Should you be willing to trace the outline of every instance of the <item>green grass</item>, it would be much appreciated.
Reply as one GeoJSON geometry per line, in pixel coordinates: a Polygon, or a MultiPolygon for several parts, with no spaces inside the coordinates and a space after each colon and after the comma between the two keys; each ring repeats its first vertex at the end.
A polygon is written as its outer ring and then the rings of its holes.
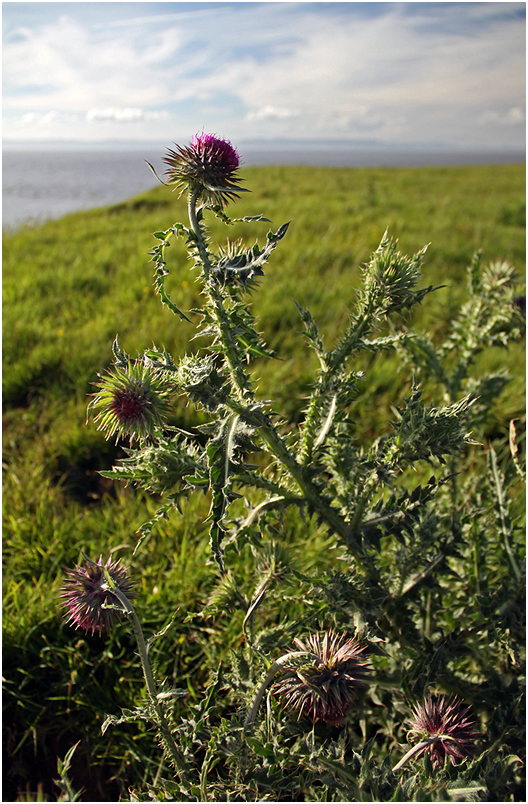
{"type": "MultiPolygon", "coordinates": [[[[185,624],[185,616],[201,608],[217,577],[209,562],[206,530],[207,498],[198,495],[159,524],[136,558],[130,558],[138,527],[153,515],[160,501],[104,481],[97,472],[110,467],[121,451],[85,422],[86,403],[97,373],[111,363],[111,344],[117,332],[121,348],[133,355],[154,343],[177,356],[192,348],[193,327],[173,317],[154,295],[148,252],[155,242],[151,234],[185,218],[185,204],[162,186],[124,204],[70,215],[43,225],[4,233],[3,273],[4,491],[4,674],[7,680],[7,785],[9,793],[42,783],[48,796],[57,795],[50,780],[56,772],[56,759],[84,734],[83,757],[105,766],[96,783],[87,766],[76,768],[94,801],[118,796],[125,782],[141,782],[133,756],[155,756],[153,736],[137,727],[120,727],[100,738],[97,733],[105,714],[138,701],[142,679],[133,656],[133,642],[123,627],[112,638],[83,638],[62,623],[56,595],[63,569],[78,560],[80,548],[95,557],[116,547],[140,580],[138,609],[148,631],[158,629],[175,610],[176,624],[159,648],[160,673],[177,677],[177,685],[199,691],[208,671],[239,644],[240,620],[185,624]]],[[[261,394],[292,423],[299,422],[314,363],[300,332],[302,328],[293,300],[310,309],[328,346],[343,328],[359,282],[360,266],[377,246],[387,226],[407,254],[431,242],[425,263],[424,284],[446,285],[425,300],[415,319],[417,326],[440,335],[465,295],[465,271],[476,248],[484,249],[484,262],[505,258],[525,273],[525,172],[522,164],[447,168],[345,169],[274,167],[245,169],[246,185],[253,190],[229,210],[232,217],[264,213],[274,228],[291,219],[290,231],[273,256],[254,300],[254,310],[267,342],[284,359],[254,364],[261,394]]],[[[409,389],[409,378],[390,356],[367,365],[366,389],[355,412],[359,440],[378,436],[380,416],[409,389]]],[[[484,357],[486,368],[509,367],[514,379],[504,394],[488,437],[505,434],[509,419],[524,416],[524,348],[520,344],[507,352],[497,350],[484,357]]],[[[336,561],[323,531],[288,516],[282,533],[302,570],[321,569],[336,561]]],[[[167,291],[183,311],[200,303],[182,242],[169,248],[167,291]]],[[[233,225],[229,238],[263,242],[268,224],[233,225]]],[[[183,427],[197,420],[183,400],[173,417],[183,427]]],[[[225,244],[226,228],[213,218],[208,224],[213,238],[225,244]]],[[[251,577],[243,555],[230,557],[241,577],[251,577]]]]}
{"type": "MultiPolygon", "coordinates": [[[[464,270],[476,249],[483,247],[487,261],[499,258],[511,261],[523,272],[525,237],[520,209],[524,198],[524,171],[521,165],[483,167],[393,169],[247,168],[247,184],[254,190],[235,205],[232,215],[265,213],[277,227],[286,220],[292,221],[284,246],[274,256],[255,301],[255,310],[271,346],[279,348],[283,359],[299,355],[299,318],[292,299],[313,310],[323,333],[333,338],[342,326],[357,283],[359,267],[377,245],[386,226],[405,252],[414,252],[431,240],[424,281],[448,286],[428,303],[427,318],[444,322],[459,301],[464,270]]],[[[69,394],[87,392],[95,372],[109,361],[111,343],[117,331],[123,347],[131,352],[143,349],[154,340],[179,354],[188,347],[189,327],[174,320],[153,295],[147,253],[154,243],[151,232],[185,219],[185,204],[162,186],[130,202],[102,210],[79,213],[4,237],[4,402],[11,405],[24,404],[28,395],[42,389],[59,388],[69,394]]],[[[171,275],[166,287],[183,310],[198,302],[183,248],[173,245],[169,255],[171,275]]],[[[234,225],[230,237],[264,238],[266,224],[234,225]]],[[[213,218],[210,228],[213,235],[225,240],[225,227],[213,218]]],[[[272,384],[273,391],[282,388],[281,379],[272,384]]]]}

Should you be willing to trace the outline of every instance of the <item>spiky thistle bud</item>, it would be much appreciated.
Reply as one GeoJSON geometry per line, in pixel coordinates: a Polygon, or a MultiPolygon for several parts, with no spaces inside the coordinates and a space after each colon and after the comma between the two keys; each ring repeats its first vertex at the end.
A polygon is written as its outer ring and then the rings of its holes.
{"type": "Polygon", "coordinates": [[[132,443],[135,439],[141,441],[154,434],[156,428],[163,427],[167,416],[171,409],[169,398],[176,385],[169,375],[153,368],[139,360],[135,362],[130,361],[126,367],[114,366],[104,375],[99,375],[101,382],[97,384],[100,390],[95,394],[88,407],[88,416],[94,409],[100,409],[94,420],[100,430],[104,430],[108,439],[116,434],[116,440],[120,437],[129,436],[132,443]]]}
{"type": "Polygon", "coordinates": [[[298,712],[298,716],[305,714],[314,721],[321,720],[337,726],[348,711],[358,689],[364,685],[364,681],[368,676],[368,661],[361,655],[364,650],[356,639],[348,639],[346,633],[341,634],[331,631],[308,636],[304,641],[294,639],[297,649],[313,654],[313,658],[309,660],[292,660],[290,664],[286,664],[284,673],[273,687],[273,692],[283,703],[284,709],[292,709],[298,712]]]}
{"type": "Polygon", "coordinates": [[[87,631],[95,632],[110,629],[119,612],[115,607],[120,605],[107,578],[107,572],[116,587],[128,598],[134,597],[133,584],[127,576],[127,570],[119,560],[113,562],[110,557],[104,565],[101,555],[96,563],[86,557],[84,566],[76,565],[74,570],[67,570],[67,576],[63,582],[60,593],[61,601],[68,622],[87,631]]]}
{"type": "Polygon", "coordinates": [[[426,752],[430,757],[434,768],[442,768],[447,758],[454,765],[473,753],[476,741],[480,735],[471,716],[471,708],[467,707],[455,696],[432,696],[426,699],[423,704],[418,704],[414,707],[412,719],[408,721],[410,739],[427,743],[415,754],[419,756],[426,752]]]}
{"type": "Polygon", "coordinates": [[[229,141],[219,138],[215,135],[202,132],[193,137],[189,146],[176,146],[176,150],[169,149],[163,160],[168,166],[166,173],[168,184],[174,184],[183,190],[187,189],[205,203],[212,203],[222,206],[239,197],[241,179],[237,176],[236,172],[240,164],[239,154],[229,141]]]}

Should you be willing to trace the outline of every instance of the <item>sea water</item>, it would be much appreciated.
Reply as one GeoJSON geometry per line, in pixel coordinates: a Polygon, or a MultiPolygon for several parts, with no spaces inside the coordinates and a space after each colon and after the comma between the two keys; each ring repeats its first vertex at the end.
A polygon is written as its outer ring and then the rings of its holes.
{"type": "MultiPolygon", "coordinates": [[[[27,221],[40,221],[59,217],[74,211],[115,204],[154,187],[158,183],[146,162],[150,162],[161,177],[165,167],[162,161],[163,149],[154,153],[148,146],[145,150],[61,150],[3,150],[3,166],[2,227],[15,227],[27,221]]],[[[524,154],[469,152],[465,153],[439,150],[363,148],[344,143],[315,147],[305,143],[297,146],[276,144],[265,147],[250,145],[240,149],[244,165],[307,165],[329,167],[383,167],[510,162],[524,162],[524,154]]]]}

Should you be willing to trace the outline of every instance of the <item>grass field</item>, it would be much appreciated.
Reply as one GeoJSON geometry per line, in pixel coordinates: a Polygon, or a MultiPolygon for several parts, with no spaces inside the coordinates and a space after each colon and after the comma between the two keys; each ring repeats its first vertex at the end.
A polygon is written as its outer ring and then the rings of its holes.
{"type": "MultiPolygon", "coordinates": [[[[116,547],[140,577],[139,606],[147,631],[159,628],[176,610],[177,633],[158,645],[160,672],[196,694],[210,669],[227,658],[240,633],[240,622],[229,624],[230,644],[220,643],[218,622],[184,621],[187,614],[200,610],[216,577],[209,563],[206,527],[207,499],[197,496],[159,525],[138,559],[129,559],[138,527],[155,513],[159,500],[104,480],[97,472],[109,468],[122,451],[85,421],[87,397],[97,376],[111,361],[111,344],[118,333],[120,346],[131,355],[154,344],[178,356],[194,348],[192,327],[174,318],[154,295],[148,253],[154,244],[152,233],[185,218],[185,203],[162,186],[127,202],[4,234],[3,269],[4,529],[3,620],[5,695],[4,800],[37,800],[26,797],[40,785],[50,801],[55,795],[56,758],[82,737],[76,776],[87,789],[86,800],[116,800],[128,782],[138,783],[136,760],[155,755],[153,736],[139,727],[120,727],[100,738],[99,729],[104,716],[136,701],[142,687],[131,638],[123,627],[110,638],[82,638],[62,623],[56,595],[64,568],[78,561],[80,548],[94,557],[116,547]]],[[[272,230],[291,219],[288,235],[272,258],[253,305],[264,338],[282,359],[254,366],[262,393],[289,422],[299,422],[314,362],[305,345],[294,299],[312,312],[329,346],[344,326],[363,263],[379,243],[387,226],[403,252],[414,253],[430,241],[423,283],[445,286],[424,300],[414,324],[439,336],[464,298],[466,269],[476,249],[484,249],[484,261],[508,260],[525,276],[525,170],[523,165],[389,169],[253,168],[242,171],[250,190],[231,210],[232,217],[262,213],[272,220],[272,230]]],[[[366,390],[357,409],[359,440],[377,435],[380,415],[409,390],[409,378],[391,356],[359,367],[367,371],[366,390]]],[[[486,369],[509,368],[513,378],[484,437],[493,439],[506,435],[509,419],[524,417],[524,346],[520,343],[508,351],[498,350],[485,354],[486,369]]],[[[304,572],[333,563],[324,531],[290,517],[285,521],[285,537],[304,572]],[[304,527],[301,548],[295,535],[304,527]]],[[[169,249],[167,291],[182,310],[200,305],[183,247],[174,242],[169,249]]],[[[264,241],[267,223],[233,226],[229,238],[264,241]]],[[[174,412],[174,422],[185,428],[197,423],[196,414],[182,403],[174,412]]],[[[225,243],[225,226],[211,219],[211,234],[225,243]]]]}

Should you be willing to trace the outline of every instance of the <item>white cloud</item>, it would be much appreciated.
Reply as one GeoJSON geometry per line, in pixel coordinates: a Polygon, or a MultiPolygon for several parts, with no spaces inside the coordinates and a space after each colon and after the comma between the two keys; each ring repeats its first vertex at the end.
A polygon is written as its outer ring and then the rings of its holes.
{"type": "Polygon", "coordinates": [[[410,21],[396,4],[386,15],[361,21],[325,19],[314,25],[305,20],[299,27],[301,36],[295,51],[279,58],[262,70],[258,65],[244,64],[239,76],[239,91],[245,103],[266,105],[273,96],[287,107],[295,105],[301,110],[302,125],[316,135],[356,136],[367,130],[381,137],[396,136],[419,139],[428,133],[436,139],[458,134],[453,129],[455,117],[459,126],[473,119],[479,104],[502,103],[509,97],[518,101],[524,97],[524,29],[513,31],[508,21],[501,21],[480,37],[454,36],[443,33],[441,25],[417,36],[415,28],[420,20],[410,21]]]}
{"type": "Polygon", "coordinates": [[[164,31],[149,40],[148,46],[138,45],[134,38],[128,39],[125,35],[103,38],[63,14],[57,22],[34,29],[20,28],[16,41],[4,45],[4,86],[8,88],[8,103],[11,109],[31,104],[35,108],[64,108],[82,111],[92,107],[154,105],[167,98],[170,70],[161,66],[164,59],[173,54],[178,45],[178,37],[174,30],[164,31]]]}
{"type": "Polygon", "coordinates": [[[47,112],[28,112],[22,115],[21,120],[22,124],[39,127],[47,127],[74,122],[78,119],[78,115],[51,110],[47,112]]]}
{"type": "Polygon", "coordinates": [[[249,111],[246,116],[245,119],[249,121],[259,121],[267,119],[277,119],[284,120],[298,115],[298,112],[293,110],[282,107],[278,107],[270,105],[266,105],[257,109],[249,111]]]}
{"type": "MultiPolygon", "coordinates": [[[[466,137],[517,137],[522,120],[525,91],[525,32],[523,22],[513,14],[520,4],[484,3],[425,4],[377,3],[279,3],[199,4],[180,12],[176,3],[164,3],[164,13],[133,16],[147,7],[142,3],[79,3],[49,4],[48,23],[12,26],[4,46],[4,137],[23,137],[24,125],[59,125],[58,119],[46,115],[69,113],[67,136],[90,137],[123,136],[124,123],[132,124],[135,135],[176,138],[206,127],[233,137],[371,137],[396,140],[441,140],[457,142],[466,137]],[[51,10],[59,6],[62,13],[54,21],[51,10]]],[[[24,3],[7,3],[4,10],[24,3]]]]}
{"type": "Polygon", "coordinates": [[[490,125],[497,126],[516,126],[523,125],[525,121],[525,111],[519,107],[511,107],[505,111],[489,110],[483,112],[477,119],[478,124],[484,126],[490,125]]]}
{"type": "Polygon", "coordinates": [[[88,122],[111,121],[122,123],[132,123],[144,120],[160,120],[169,118],[169,113],[165,110],[161,110],[145,111],[140,108],[132,108],[128,107],[122,108],[110,107],[108,108],[92,108],[87,111],[86,118],[88,122]]]}

